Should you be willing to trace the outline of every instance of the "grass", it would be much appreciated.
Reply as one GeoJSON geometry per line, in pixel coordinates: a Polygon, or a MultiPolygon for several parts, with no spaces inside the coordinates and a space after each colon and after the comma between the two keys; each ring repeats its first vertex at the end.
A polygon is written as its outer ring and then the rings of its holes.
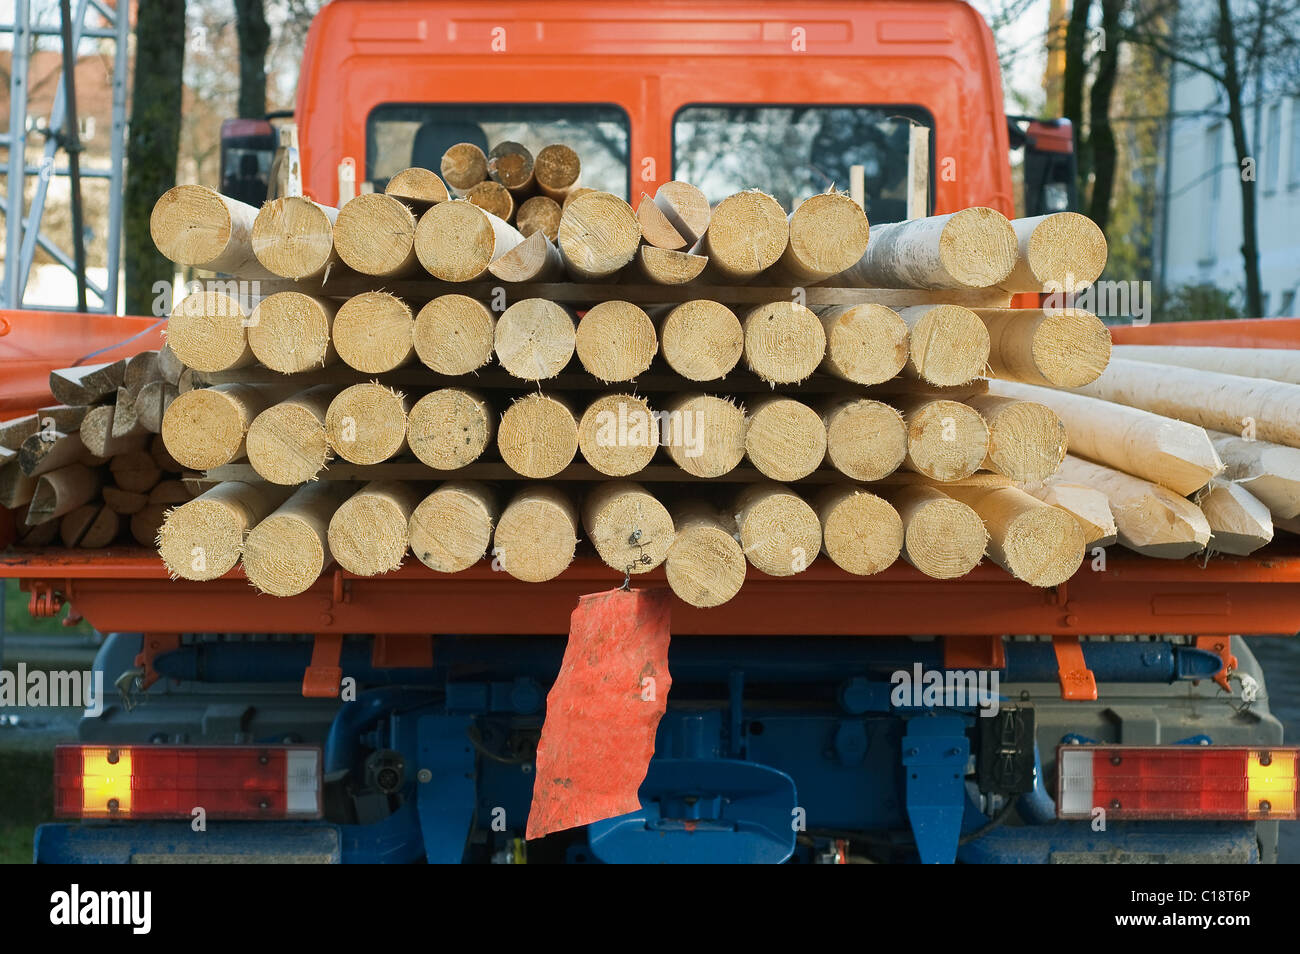
{"type": "Polygon", "coordinates": [[[0,632],[31,635],[51,634],[72,635],[80,634],[89,635],[95,631],[84,620],[71,627],[63,626],[63,620],[69,611],[66,604],[54,618],[34,618],[28,612],[29,593],[20,591],[17,579],[4,580],[4,613],[3,628],[0,632]]]}
{"type": "Polygon", "coordinates": [[[0,749],[0,777],[6,781],[0,789],[0,864],[31,864],[35,826],[52,819],[53,793],[53,752],[6,751],[0,749]]]}

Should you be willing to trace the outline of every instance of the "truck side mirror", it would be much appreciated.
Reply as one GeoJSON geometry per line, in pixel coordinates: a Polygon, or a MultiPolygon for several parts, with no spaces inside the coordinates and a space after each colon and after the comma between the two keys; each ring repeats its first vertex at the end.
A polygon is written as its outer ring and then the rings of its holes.
{"type": "Polygon", "coordinates": [[[1077,164],[1074,149],[1072,124],[1066,119],[1039,120],[1026,117],[1007,117],[1012,149],[1023,147],[1024,216],[1031,217],[1063,211],[1078,211],[1077,164]]]}
{"type": "Polygon", "coordinates": [[[220,158],[221,190],[223,194],[259,208],[267,199],[272,162],[278,140],[274,129],[268,120],[240,119],[223,120],[220,134],[221,150],[220,158]]]}

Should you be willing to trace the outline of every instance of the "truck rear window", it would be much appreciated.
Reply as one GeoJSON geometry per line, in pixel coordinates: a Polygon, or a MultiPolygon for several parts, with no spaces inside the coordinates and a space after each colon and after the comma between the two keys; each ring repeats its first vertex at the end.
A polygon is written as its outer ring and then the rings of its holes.
{"type": "Polygon", "coordinates": [[[674,178],[696,184],[713,204],[741,189],[758,188],[773,195],[788,210],[801,201],[832,186],[848,191],[852,165],[864,166],[866,210],[872,223],[905,220],[909,129],[913,121],[933,128],[933,120],[925,110],[915,107],[887,106],[807,106],[691,105],[678,110],[673,123],[674,178]]]}
{"type": "Polygon", "coordinates": [[[580,184],[628,198],[630,123],[626,112],[617,106],[585,104],[558,105],[538,104],[385,104],[372,109],[367,122],[366,176],[380,192],[394,174],[413,165],[438,171],[442,154],[457,142],[473,142],[486,152],[495,144],[507,140],[521,143],[535,154],[551,142],[572,146],[583,160],[580,184]]]}

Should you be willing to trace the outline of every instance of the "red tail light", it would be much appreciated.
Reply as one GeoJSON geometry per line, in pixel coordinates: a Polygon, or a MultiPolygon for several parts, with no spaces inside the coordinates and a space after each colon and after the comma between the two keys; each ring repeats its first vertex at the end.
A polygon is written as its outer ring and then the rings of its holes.
{"type": "Polygon", "coordinates": [[[55,815],[62,818],[189,819],[201,807],[207,819],[304,819],[321,817],[321,754],[318,748],[303,746],[260,746],[60,745],[55,749],[55,815]]]}
{"type": "Polygon", "coordinates": [[[1089,819],[1099,807],[1108,819],[1290,820],[1297,819],[1297,771],[1300,766],[1300,747],[1271,747],[1172,745],[1159,747],[1090,745],[1058,747],[1058,817],[1062,819],[1089,819]]]}

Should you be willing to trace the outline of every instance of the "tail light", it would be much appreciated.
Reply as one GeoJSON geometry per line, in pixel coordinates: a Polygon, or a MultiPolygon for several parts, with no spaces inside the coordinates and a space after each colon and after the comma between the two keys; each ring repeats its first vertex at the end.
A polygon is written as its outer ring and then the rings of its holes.
{"type": "Polygon", "coordinates": [[[55,751],[55,817],[95,819],[191,819],[196,808],[202,808],[207,819],[304,819],[321,817],[321,754],[318,748],[302,746],[263,746],[59,745],[55,751]]]}
{"type": "Polygon", "coordinates": [[[1099,807],[1107,819],[1224,820],[1292,820],[1297,818],[1297,773],[1300,766],[1300,747],[1273,747],[1173,745],[1159,747],[1092,745],[1058,747],[1058,817],[1062,819],[1089,819],[1099,807]]]}

